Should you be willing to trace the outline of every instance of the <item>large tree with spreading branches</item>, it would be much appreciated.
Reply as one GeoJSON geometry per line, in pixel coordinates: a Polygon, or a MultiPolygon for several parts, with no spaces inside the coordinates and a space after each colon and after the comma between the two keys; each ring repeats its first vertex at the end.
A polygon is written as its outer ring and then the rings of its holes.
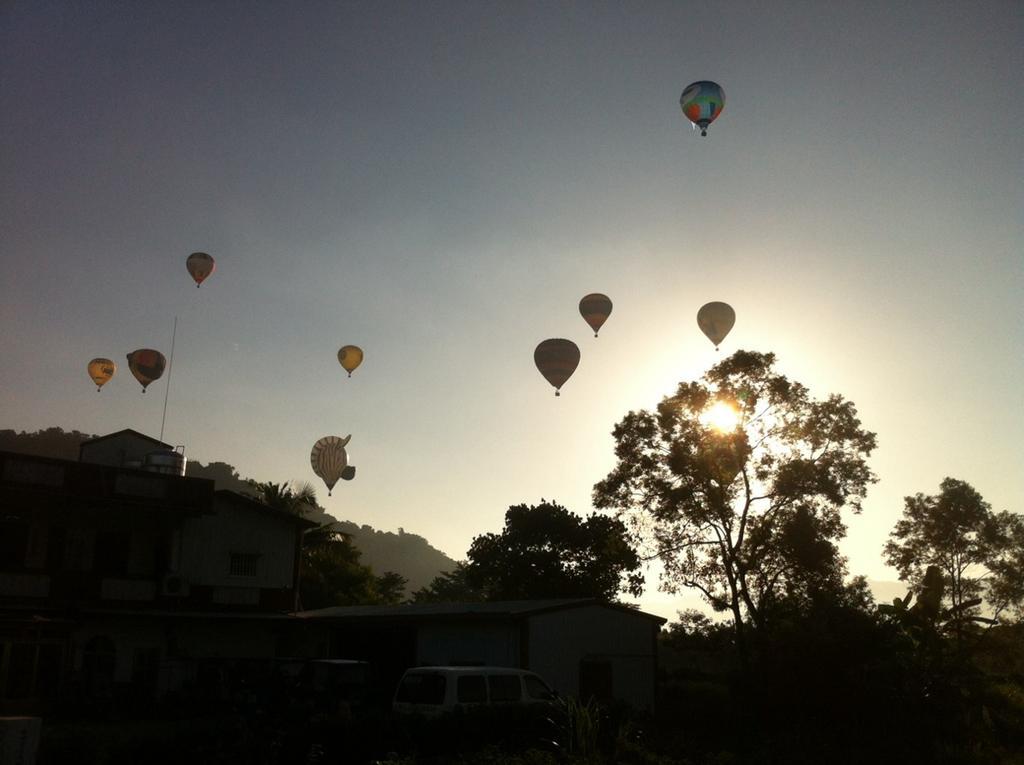
{"type": "Polygon", "coordinates": [[[594,506],[615,511],[628,523],[633,538],[647,557],[660,559],[664,567],[662,588],[672,593],[686,587],[698,590],[715,610],[730,612],[739,648],[745,652],[745,633],[752,627],[763,627],[782,604],[806,602],[824,592],[841,593],[846,569],[836,545],[846,532],[840,511],[859,512],[868,487],[875,479],[866,461],[876,445],[875,434],[863,428],[854,405],[837,394],[815,400],[805,386],[775,371],[775,354],[740,351],[711,368],[700,381],[684,382],[653,411],[630,411],[613,430],[617,465],[594,489],[594,506]]]}

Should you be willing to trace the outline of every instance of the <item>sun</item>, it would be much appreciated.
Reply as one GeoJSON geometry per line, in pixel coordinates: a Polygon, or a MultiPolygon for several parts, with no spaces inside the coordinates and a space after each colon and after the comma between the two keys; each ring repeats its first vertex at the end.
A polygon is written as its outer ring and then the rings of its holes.
{"type": "Polygon", "coordinates": [[[734,406],[724,401],[717,401],[702,414],[700,419],[703,424],[710,426],[723,433],[730,432],[736,429],[740,421],[740,414],[734,406]]]}

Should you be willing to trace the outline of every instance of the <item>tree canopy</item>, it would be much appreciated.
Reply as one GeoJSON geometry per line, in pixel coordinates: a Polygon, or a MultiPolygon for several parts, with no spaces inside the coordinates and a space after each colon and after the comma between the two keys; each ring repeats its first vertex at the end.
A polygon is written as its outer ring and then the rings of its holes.
{"type": "MultiPolygon", "coordinates": [[[[351,537],[328,522],[307,531],[303,537],[299,582],[301,607],[306,610],[332,606],[399,603],[403,597],[406,579],[397,573],[388,571],[377,577],[370,567],[360,562],[361,552],[353,543],[351,537]]],[[[289,483],[253,482],[252,487],[258,499],[276,509],[302,516],[324,512],[317,502],[315,490],[310,484],[304,483],[293,486],[289,483]]]]}
{"type": "Polygon", "coordinates": [[[1007,612],[1020,617],[1024,596],[1024,518],[1008,512],[995,513],[977,490],[967,482],[947,477],[942,481],[938,495],[918,494],[906,497],[903,513],[884,548],[886,562],[896,568],[902,580],[909,582],[914,593],[922,593],[926,588],[928,568],[934,568],[941,572],[941,586],[931,590],[941,593],[941,602],[951,610],[953,624],[959,635],[965,622],[979,613],[979,607],[983,601],[995,617],[1007,612]]]}
{"type": "Polygon", "coordinates": [[[642,592],[643,577],[639,570],[641,562],[636,552],[626,539],[626,528],[619,520],[595,513],[584,519],[560,505],[542,499],[539,505],[514,505],[506,511],[504,528],[500,534],[489,533],[474,538],[469,549],[464,581],[470,588],[484,592],[489,600],[595,597],[613,601],[621,590],[637,596],[642,592]]]}
{"type": "Polygon", "coordinates": [[[730,610],[740,643],[746,623],[761,626],[781,601],[809,601],[821,590],[841,591],[846,569],[835,543],[846,533],[840,511],[859,512],[868,487],[876,479],[866,461],[876,445],[875,434],[863,429],[854,404],[835,394],[816,401],[805,386],[776,372],[774,354],[739,351],[711,368],[699,381],[680,383],[674,395],[664,398],[655,411],[629,412],[613,430],[617,463],[609,475],[594,487],[594,506],[615,511],[629,524],[631,536],[645,554],[664,563],[662,588],[672,592],[684,587],[697,589],[715,610],[730,610]]]}
{"type": "Polygon", "coordinates": [[[470,585],[467,580],[467,566],[465,562],[460,562],[450,571],[443,571],[426,586],[415,591],[412,596],[412,601],[418,603],[463,602],[480,602],[486,599],[482,591],[470,585]]]}

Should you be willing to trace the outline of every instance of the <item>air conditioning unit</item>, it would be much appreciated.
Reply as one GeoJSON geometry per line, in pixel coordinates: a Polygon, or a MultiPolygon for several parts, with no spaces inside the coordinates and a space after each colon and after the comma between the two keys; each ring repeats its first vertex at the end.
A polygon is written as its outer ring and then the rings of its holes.
{"type": "Polygon", "coordinates": [[[189,583],[181,574],[175,573],[169,573],[163,576],[161,584],[161,594],[166,597],[186,597],[189,593],[189,583]]]}

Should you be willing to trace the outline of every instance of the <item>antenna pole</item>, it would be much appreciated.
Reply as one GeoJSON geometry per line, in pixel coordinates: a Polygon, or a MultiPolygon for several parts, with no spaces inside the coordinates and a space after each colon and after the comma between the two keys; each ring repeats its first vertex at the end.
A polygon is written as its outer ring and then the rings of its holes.
{"type": "Polygon", "coordinates": [[[168,369],[168,375],[167,386],[165,392],[165,398],[159,440],[162,441],[164,432],[171,379],[173,371],[173,363],[176,334],[176,330],[178,317],[175,315],[172,336],[172,344],[168,369]]]}

